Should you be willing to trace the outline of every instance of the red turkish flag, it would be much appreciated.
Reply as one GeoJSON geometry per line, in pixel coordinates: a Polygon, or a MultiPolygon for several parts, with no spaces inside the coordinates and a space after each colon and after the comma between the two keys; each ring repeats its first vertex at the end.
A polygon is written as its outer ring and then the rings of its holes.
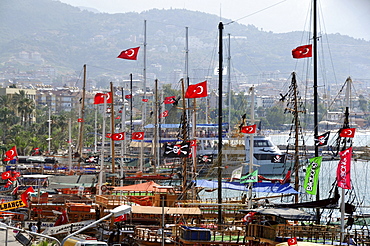
{"type": "Polygon", "coordinates": [[[196,146],[197,146],[197,140],[195,139],[190,141],[190,145],[191,147],[196,146]]]}
{"type": "Polygon", "coordinates": [[[114,222],[126,221],[127,219],[127,214],[122,214],[124,215],[119,216],[114,219],[114,222]]]}
{"type": "Polygon", "coordinates": [[[1,176],[2,179],[4,180],[8,179],[12,177],[11,175],[11,171],[5,171],[7,172],[3,172],[1,176]]]}
{"type": "Polygon", "coordinates": [[[124,140],[124,132],[120,132],[122,133],[118,133],[112,134],[112,135],[111,137],[113,141],[117,141],[124,140]]]}
{"type": "Polygon", "coordinates": [[[9,161],[14,159],[14,157],[18,156],[16,148],[16,146],[13,146],[11,149],[5,152],[5,156],[6,156],[4,160],[2,161],[9,161]]]}
{"type": "Polygon", "coordinates": [[[171,96],[169,97],[165,97],[164,102],[164,104],[173,104],[175,101],[176,96],[171,96]]]}
{"type": "Polygon", "coordinates": [[[135,140],[143,140],[144,138],[144,132],[133,132],[132,135],[132,139],[135,140]]]}
{"type": "Polygon", "coordinates": [[[341,129],[340,132],[340,137],[345,137],[343,138],[349,137],[347,138],[352,138],[354,137],[356,128],[344,128],[346,129],[341,129]]]}
{"type": "Polygon", "coordinates": [[[110,92],[106,93],[97,93],[94,98],[94,104],[102,104],[104,103],[104,99],[106,96],[106,103],[112,103],[112,97],[110,92]]]}
{"type": "Polygon", "coordinates": [[[128,94],[130,95],[125,95],[125,99],[131,99],[132,98],[132,94],[128,94]]]}
{"type": "Polygon", "coordinates": [[[301,58],[312,57],[312,44],[308,45],[300,46],[292,50],[292,54],[293,58],[299,59],[301,58]]]}
{"type": "Polygon", "coordinates": [[[297,245],[297,241],[296,237],[294,237],[289,239],[288,238],[287,242],[289,246],[297,245]]]}
{"type": "Polygon", "coordinates": [[[168,110],[167,110],[163,112],[159,115],[159,118],[167,117],[168,115],[168,110]]]}
{"type": "Polygon", "coordinates": [[[114,119],[122,119],[120,118],[122,117],[118,116],[114,119]]]}
{"type": "Polygon", "coordinates": [[[207,89],[207,81],[205,81],[197,84],[191,85],[189,85],[187,90],[185,94],[185,98],[196,98],[207,97],[208,94],[207,89]]]}
{"type": "Polygon", "coordinates": [[[12,185],[12,181],[10,180],[8,180],[6,184],[5,183],[4,188],[8,188],[9,187],[12,185]]]}
{"type": "Polygon", "coordinates": [[[140,47],[135,47],[137,48],[132,48],[122,51],[118,57],[117,58],[132,60],[137,60],[137,58],[138,52],[140,47]]]}
{"type": "Polygon", "coordinates": [[[248,126],[244,126],[241,128],[241,132],[243,133],[252,134],[256,132],[256,124],[248,126]]]}
{"type": "Polygon", "coordinates": [[[142,99],[143,102],[148,102],[148,99],[142,99]]]}
{"type": "Polygon", "coordinates": [[[78,118],[78,122],[83,122],[85,121],[81,118],[78,118]]]}
{"type": "Polygon", "coordinates": [[[28,194],[31,193],[35,192],[32,186],[28,187],[21,195],[21,199],[26,205],[27,207],[28,205],[28,201],[27,197],[28,199],[28,194]]]}
{"type": "Polygon", "coordinates": [[[111,138],[112,136],[112,134],[111,133],[107,133],[106,136],[107,138],[111,138]]]}

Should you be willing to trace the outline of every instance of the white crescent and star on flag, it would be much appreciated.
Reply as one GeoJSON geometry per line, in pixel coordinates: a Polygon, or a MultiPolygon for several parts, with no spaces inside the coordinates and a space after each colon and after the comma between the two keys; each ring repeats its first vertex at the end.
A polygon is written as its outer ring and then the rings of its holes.
{"type": "Polygon", "coordinates": [[[125,54],[129,57],[130,57],[134,56],[135,52],[133,49],[129,49],[125,51],[125,54]]]}
{"type": "Polygon", "coordinates": [[[204,90],[203,86],[199,85],[198,85],[194,91],[194,93],[198,94],[202,94],[204,90]]]}
{"type": "Polygon", "coordinates": [[[310,50],[309,48],[306,48],[300,52],[302,53],[300,54],[304,55],[308,54],[310,50]]]}
{"type": "Polygon", "coordinates": [[[248,133],[252,133],[254,131],[254,127],[252,126],[250,126],[246,128],[246,132],[248,133]]]}

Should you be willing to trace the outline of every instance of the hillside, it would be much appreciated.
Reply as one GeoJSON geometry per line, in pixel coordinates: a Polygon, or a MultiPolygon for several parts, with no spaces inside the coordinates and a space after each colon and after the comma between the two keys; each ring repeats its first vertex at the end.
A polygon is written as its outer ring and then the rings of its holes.
{"type": "MultiPolygon", "coordinates": [[[[37,69],[37,65],[19,62],[19,53],[23,51],[40,53],[44,64],[56,67],[61,73],[73,73],[81,68],[84,63],[92,67],[88,74],[92,77],[105,75],[110,78],[127,77],[129,73],[141,74],[143,67],[143,49],[141,49],[138,61],[129,61],[116,58],[120,51],[132,47],[143,46],[144,20],[147,24],[147,67],[148,79],[157,79],[167,82],[174,82],[185,68],[185,27],[189,27],[189,68],[190,76],[195,82],[213,74],[213,70],[217,65],[217,45],[219,16],[179,9],[163,10],[155,9],[140,13],[111,14],[82,11],[78,8],[51,0],[2,0],[0,6],[0,72],[12,66],[27,69],[37,69]]],[[[262,74],[277,73],[284,78],[295,69],[296,60],[291,57],[291,50],[301,44],[302,32],[284,33],[280,34],[262,31],[255,27],[233,23],[225,26],[224,32],[226,49],[227,33],[231,34],[231,51],[233,75],[241,80],[252,81],[262,74]]],[[[327,64],[325,70],[330,70],[333,63],[336,77],[342,81],[349,75],[355,78],[370,79],[370,42],[332,33],[320,39],[320,46],[331,49],[319,57],[326,57],[319,64],[327,64]]],[[[333,82],[333,75],[326,74],[328,81],[333,82]]],[[[231,20],[222,20],[225,24],[231,20]]],[[[225,60],[227,55],[225,50],[225,60]]]]}

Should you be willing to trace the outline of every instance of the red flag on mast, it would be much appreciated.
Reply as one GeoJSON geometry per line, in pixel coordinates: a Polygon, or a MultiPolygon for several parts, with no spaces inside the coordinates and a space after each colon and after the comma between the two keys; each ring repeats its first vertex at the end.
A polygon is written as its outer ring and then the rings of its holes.
{"type": "Polygon", "coordinates": [[[111,94],[110,92],[106,93],[97,93],[94,98],[94,104],[103,104],[104,102],[104,97],[106,97],[106,103],[112,103],[112,99],[111,94]]]}
{"type": "Polygon", "coordinates": [[[135,47],[137,48],[132,48],[122,51],[118,57],[117,58],[132,60],[137,60],[137,58],[138,52],[140,47],[135,47]]]}
{"type": "Polygon", "coordinates": [[[185,98],[196,98],[207,97],[208,94],[207,89],[207,81],[205,81],[197,84],[191,85],[189,85],[187,90],[185,94],[185,98]]]}
{"type": "Polygon", "coordinates": [[[308,45],[306,45],[300,46],[292,50],[292,54],[293,58],[299,59],[302,58],[312,57],[312,44],[308,45]]]}

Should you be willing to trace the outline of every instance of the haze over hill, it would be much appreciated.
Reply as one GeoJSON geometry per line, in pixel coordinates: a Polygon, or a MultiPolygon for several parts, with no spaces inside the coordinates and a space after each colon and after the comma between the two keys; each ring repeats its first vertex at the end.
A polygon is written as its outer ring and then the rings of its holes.
{"type": "MultiPolygon", "coordinates": [[[[18,67],[25,70],[36,69],[41,65],[49,65],[57,68],[58,73],[74,73],[87,63],[90,77],[100,76],[103,82],[119,78],[127,78],[130,73],[141,74],[143,70],[143,48],[144,20],[146,20],[147,40],[147,68],[148,80],[158,79],[164,82],[171,83],[177,82],[183,74],[185,66],[185,33],[188,26],[189,34],[189,75],[192,82],[198,82],[213,74],[218,62],[217,53],[218,24],[220,20],[219,16],[181,9],[159,10],[155,9],[138,13],[113,14],[84,11],[58,1],[46,0],[3,0],[1,5],[0,24],[0,67],[2,71],[11,67],[18,67]],[[142,46],[137,61],[122,60],[115,58],[123,49],[142,46]],[[30,64],[19,58],[21,52],[38,53],[41,58],[40,64],[30,64]]],[[[294,70],[298,69],[304,61],[298,61],[291,57],[291,49],[310,42],[310,35],[300,32],[276,33],[263,31],[255,26],[233,23],[225,26],[225,51],[228,33],[230,33],[232,74],[233,79],[254,83],[258,80],[279,77],[286,78],[294,70]]],[[[331,83],[338,81],[343,82],[347,76],[366,80],[370,78],[370,42],[337,34],[326,35],[322,34],[319,44],[321,70],[325,71],[324,77],[331,83]]],[[[222,19],[225,24],[231,20],[222,19]]],[[[227,58],[226,50],[223,58],[227,58]]]]}

